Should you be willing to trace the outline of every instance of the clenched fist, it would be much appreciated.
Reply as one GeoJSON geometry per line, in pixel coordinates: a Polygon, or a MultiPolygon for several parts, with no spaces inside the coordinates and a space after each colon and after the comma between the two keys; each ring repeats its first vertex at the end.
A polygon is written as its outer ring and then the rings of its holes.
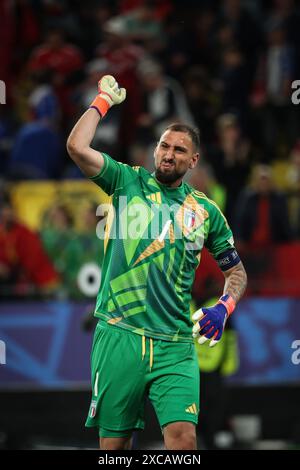
{"type": "Polygon", "coordinates": [[[110,107],[116,104],[120,104],[125,100],[126,96],[126,89],[119,87],[118,83],[114,77],[110,75],[105,75],[99,80],[98,85],[98,91],[100,96],[107,101],[110,107]]]}
{"type": "Polygon", "coordinates": [[[111,106],[122,103],[126,97],[126,89],[119,87],[118,83],[114,77],[110,75],[105,75],[99,80],[98,85],[98,94],[92,103],[91,102],[90,108],[93,108],[97,110],[101,116],[103,118],[111,106]]]}

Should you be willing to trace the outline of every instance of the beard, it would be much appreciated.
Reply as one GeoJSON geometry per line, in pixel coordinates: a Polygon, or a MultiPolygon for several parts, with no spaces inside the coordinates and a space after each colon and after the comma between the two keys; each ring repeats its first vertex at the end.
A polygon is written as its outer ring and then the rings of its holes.
{"type": "Polygon", "coordinates": [[[178,172],[175,168],[172,170],[167,171],[163,171],[159,166],[155,171],[155,175],[158,181],[164,184],[171,184],[175,182],[184,176],[185,172],[178,172]]]}

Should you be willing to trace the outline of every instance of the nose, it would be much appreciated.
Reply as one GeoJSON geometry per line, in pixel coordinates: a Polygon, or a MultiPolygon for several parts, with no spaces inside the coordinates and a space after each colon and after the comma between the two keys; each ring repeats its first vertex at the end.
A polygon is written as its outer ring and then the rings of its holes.
{"type": "Polygon", "coordinates": [[[172,148],[168,148],[165,155],[165,158],[169,159],[173,159],[174,153],[173,154],[173,150],[172,148]]]}

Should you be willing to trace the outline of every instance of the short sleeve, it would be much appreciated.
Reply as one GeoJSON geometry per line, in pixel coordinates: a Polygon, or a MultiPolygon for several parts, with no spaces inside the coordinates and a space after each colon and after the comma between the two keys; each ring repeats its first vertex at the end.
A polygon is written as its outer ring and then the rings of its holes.
{"type": "Polygon", "coordinates": [[[210,220],[209,231],[208,236],[206,240],[205,245],[214,258],[217,259],[219,255],[229,250],[234,248],[234,241],[232,232],[225,217],[217,205],[210,200],[210,208],[209,212],[210,220]]]}
{"type": "Polygon", "coordinates": [[[112,159],[108,154],[102,153],[104,164],[100,172],[96,175],[89,178],[93,182],[103,189],[103,191],[109,195],[112,195],[115,191],[131,181],[137,178],[138,174],[136,170],[130,166],[116,161],[112,159]]]}

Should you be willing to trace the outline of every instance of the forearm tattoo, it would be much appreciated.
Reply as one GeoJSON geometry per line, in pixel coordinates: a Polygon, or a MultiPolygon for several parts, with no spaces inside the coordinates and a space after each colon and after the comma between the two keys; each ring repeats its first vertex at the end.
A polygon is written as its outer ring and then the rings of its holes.
{"type": "Polygon", "coordinates": [[[242,263],[240,262],[239,264],[230,270],[226,277],[224,288],[224,294],[230,295],[237,303],[243,295],[245,291],[247,284],[247,275],[242,263]]]}

